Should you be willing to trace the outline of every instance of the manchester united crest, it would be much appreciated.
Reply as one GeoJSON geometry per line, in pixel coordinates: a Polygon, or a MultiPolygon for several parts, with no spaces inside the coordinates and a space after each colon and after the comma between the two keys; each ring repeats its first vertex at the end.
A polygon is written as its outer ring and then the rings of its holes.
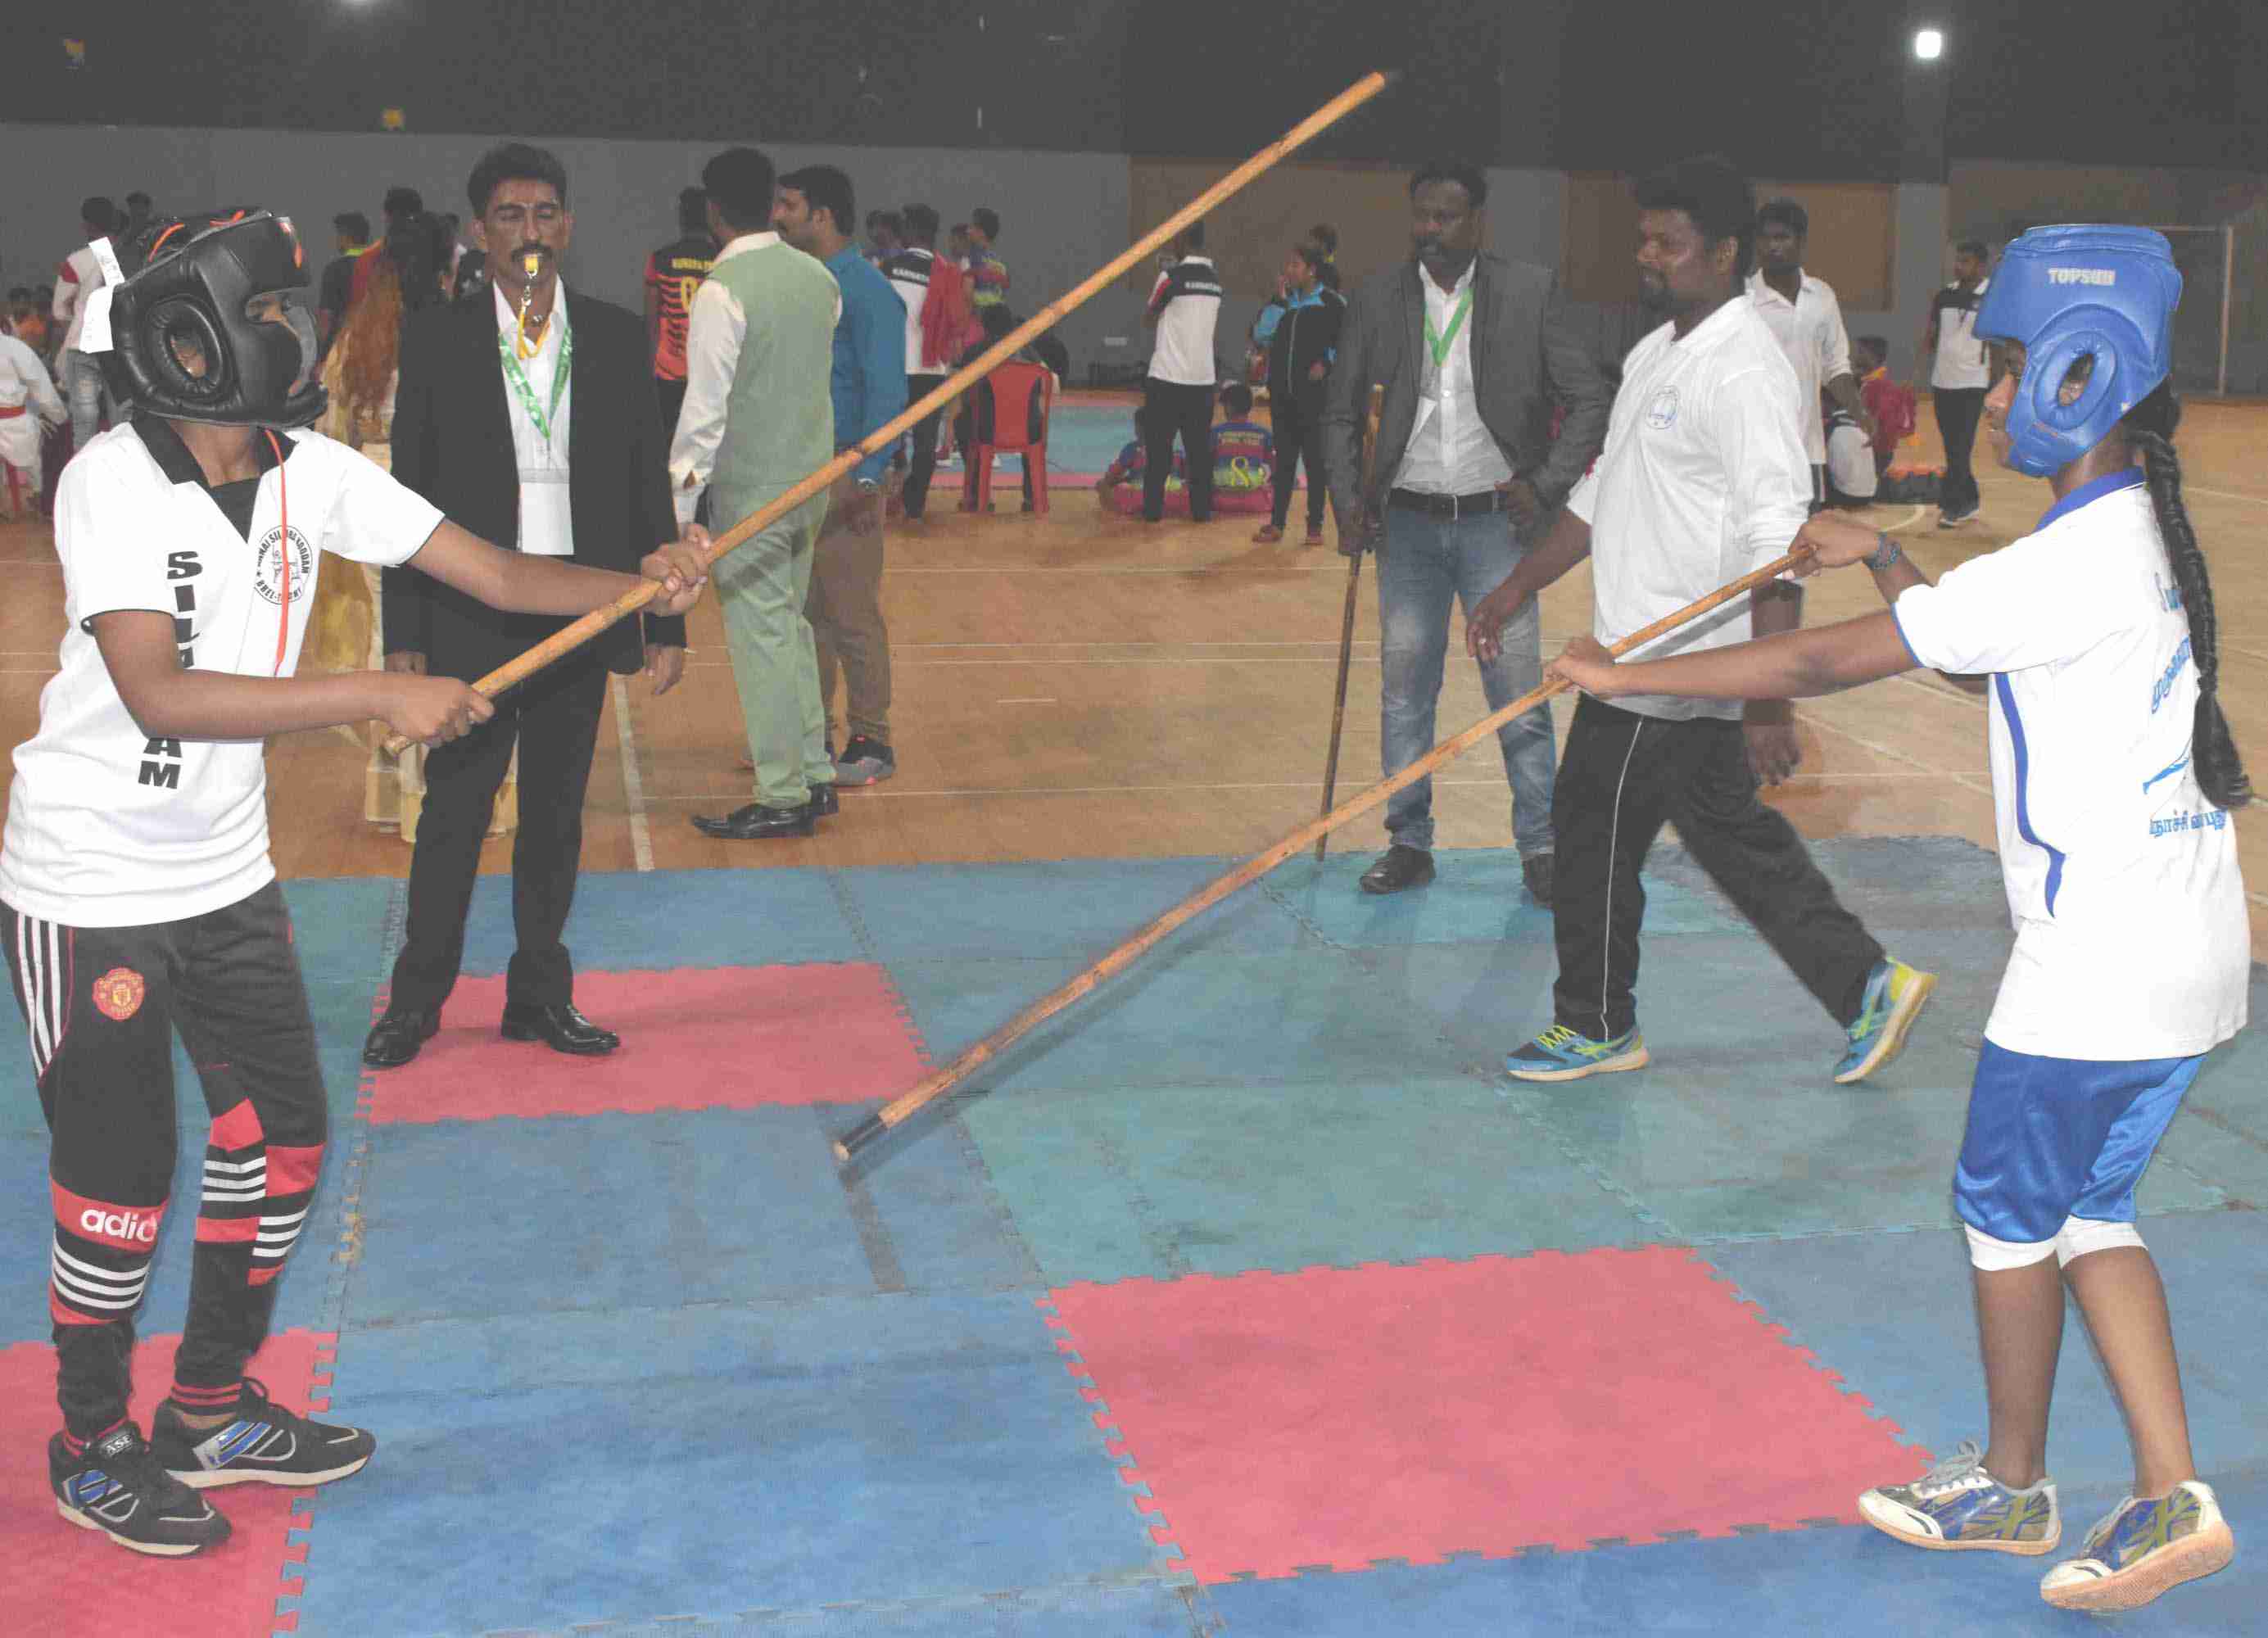
{"type": "Polygon", "coordinates": [[[287,547],[282,528],[272,528],[262,536],[255,552],[254,585],[259,596],[272,606],[281,604],[287,582],[291,603],[300,603],[312,594],[316,577],[316,556],[310,542],[297,528],[291,531],[287,547]]]}
{"type": "Polygon", "coordinates": [[[123,1022],[131,1018],[139,1010],[146,995],[146,983],[142,973],[123,966],[110,970],[95,981],[92,998],[99,1010],[114,1021],[123,1022]]]}

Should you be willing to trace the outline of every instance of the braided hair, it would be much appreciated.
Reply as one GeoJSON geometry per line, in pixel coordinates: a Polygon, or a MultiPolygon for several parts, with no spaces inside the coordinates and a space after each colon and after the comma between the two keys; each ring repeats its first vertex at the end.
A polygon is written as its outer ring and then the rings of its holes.
{"type": "Polygon", "coordinates": [[[2205,560],[2183,501],[2181,466],[2171,439],[2182,413],[2169,380],[2162,383],[2126,414],[2120,424],[2128,444],[2141,453],[2146,486],[2165,551],[2185,611],[2198,681],[2191,746],[2193,769],[2203,794],[2219,808],[2242,807],[2250,797],[2251,789],[2218,699],[2217,616],[2205,560]]]}

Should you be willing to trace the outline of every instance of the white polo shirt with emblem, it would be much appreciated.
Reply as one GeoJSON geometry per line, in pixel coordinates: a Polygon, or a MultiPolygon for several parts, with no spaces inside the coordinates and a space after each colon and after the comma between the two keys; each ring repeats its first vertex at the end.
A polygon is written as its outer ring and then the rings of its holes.
{"type": "MultiPolygon", "coordinates": [[[[1609,645],[1783,555],[1808,518],[1812,475],[1794,411],[1797,395],[1793,368],[1746,296],[1728,301],[1681,340],[1667,323],[1643,339],[1627,357],[1602,454],[1568,497],[1567,507],[1592,526],[1595,638],[1609,645]]],[[[1727,646],[1750,637],[1749,599],[1745,594],[1637,651],[1649,659],[1727,646]]],[[[1740,703],[1633,694],[1616,698],[1616,707],[1658,719],[1739,718],[1740,703]]]]}
{"type": "Polygon", "coordinates": [[[287,458],[276,463],[264,440],[248,535],[228,519],[171,427],[143,415],[96,438],[67,466],[58,485],[54,530],[64,574],[66,621],[57,672],[41,692],[39,731],[18,746],[0,862],[0,899],[23,915],[77,927],[138,926],[182,920],[237,903],[275,878],[269,851],[263,741],[156,738],[139,729],[116,690],[91,628],[96,615],[128,610],[159,612],[173,619],[182,668],[263,677],[293,674],[313,599],[320,551],[386,567],[408,562],[444,519],[441,512],[360,454],[309,430],[282,434],[287,458]]]}

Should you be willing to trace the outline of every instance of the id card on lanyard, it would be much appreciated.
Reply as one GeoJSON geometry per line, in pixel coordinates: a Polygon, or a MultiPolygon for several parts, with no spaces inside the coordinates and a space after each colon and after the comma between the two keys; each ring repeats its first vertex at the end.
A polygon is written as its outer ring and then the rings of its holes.
{"type": "Polygon", "coordinates": [[[559,348],[547,405],[541,401],[516,351],[514,337],[498,330],[497,344],[504,373],[534,440],[516,430],[515,445],[519,461],[520,506],[519,548],[526,555],[570,556],[573,551],[570,476],[566,449],[558,446],[560,410],[571,386],[574,339],[563,298],[555,307],[559,348]]]}

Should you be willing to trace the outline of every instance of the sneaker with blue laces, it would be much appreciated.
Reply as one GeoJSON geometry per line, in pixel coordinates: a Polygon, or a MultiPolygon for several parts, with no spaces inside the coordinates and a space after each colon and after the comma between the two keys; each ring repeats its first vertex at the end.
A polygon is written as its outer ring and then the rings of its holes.
{"type": "Polygon", "coordinates": [[[2088,1531],[2080,1557],[2059,1563],[2042,1579],[2042,1598],[2057,1607],[2086,1611],[2121,1611],[2146,1604],[2176,1584],[2215,1573],[2233,1560],[2235,1541],[2209,1485],[2193,1480],[2177,1485],[2161,1500],[2127,1499],[2088,1531]]]}
{"type": "Polygon", "coordinates": [[[1974,1440],[1963,1442],[1955,1453],[1911,1482],[1869,1488],[1858,1498],[1862,1519],[1896,1539],[1934,1551],[1982,1550],[2037,1557],[2053,1550],[2060,1541],[2060,1520],[2053,1482],[2045,1479],[2021,1491],[2003,1485],[1984,1468],[1982,1450],[1974,1440]]]}
{"type": "Polygon", "coordinates": [[[1936,977],[1887,957],[1877,963],[1870,975],[1858,1017],[1848,1028],[1848,1049],[1837,1066],[1833,1080],[1841,1084],[1857,1083],[1890,1061],[1903,1049],[1908,1032],[1937,985],[1936,977]]]}
{"type": "Polygon", "coordinates": [[[1505,1071],[1513,1077],[1532,1082],[1562,1082],[1597,1074],[1637,1069],[1650,1062],[1650,1055],[1636,1027],[1609,1040],[1594,1040],[1565,1025],[1554,1025],[1505,1058],[1505,1071]]]}

